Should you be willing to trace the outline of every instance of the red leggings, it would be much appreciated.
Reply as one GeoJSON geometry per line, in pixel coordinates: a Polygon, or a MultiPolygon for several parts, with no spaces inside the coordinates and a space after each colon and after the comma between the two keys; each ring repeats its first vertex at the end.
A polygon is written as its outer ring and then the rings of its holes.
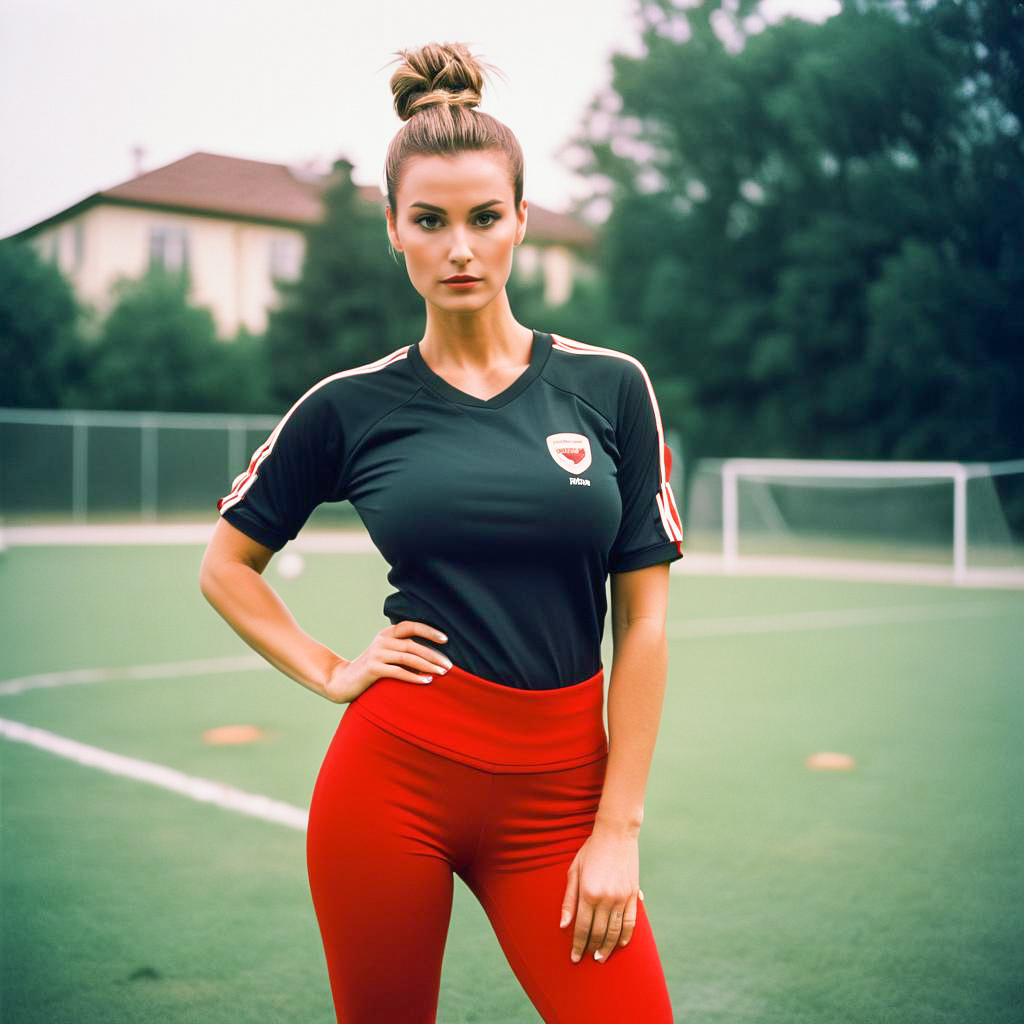
{"type": "Polygon", "coordinates": [[[346,1024],[432,1024],[436,1019],[442,961],[453,897],[453,871],[481,902],[513,971],[546,1024],[621,1021],[666,1024],[674,1017],[653,933],[641,900],[632,939],[601,964],[590,953],[574,964],[570,959],[573,925],[558,926],[569,865],[592,830],[608,757],[603,717],[603,673],[562,689],[528,691],[497,684],[454,667],[425,686],[382,677],[348,705],[326,754],[312,794],[307,835],[307,863],[311,893],[323,942],[337,1021],[346,1024]]]}

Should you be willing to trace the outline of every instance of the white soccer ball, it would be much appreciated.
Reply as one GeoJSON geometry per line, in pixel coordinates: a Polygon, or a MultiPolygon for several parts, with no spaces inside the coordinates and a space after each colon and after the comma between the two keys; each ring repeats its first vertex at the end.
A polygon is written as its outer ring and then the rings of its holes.
{"type": "Polygon", "coordinates": [[[285,578],[290,579],[298,577],[304,570],[304,560],[303,556],[295,552],[285,552],[277,559],[277,570],[280,575],[285,578]]]}

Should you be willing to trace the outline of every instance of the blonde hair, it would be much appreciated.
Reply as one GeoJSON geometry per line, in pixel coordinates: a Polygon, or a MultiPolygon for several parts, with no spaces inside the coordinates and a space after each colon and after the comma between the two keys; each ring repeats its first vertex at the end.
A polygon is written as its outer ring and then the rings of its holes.
{"type": "Polygon", "coordinates": [[[449,155],[469,150],[492,150],[503,153],[508,163],[517,208],[523,196],[523,155],[518,140],[508,127],[488,114],[471,109],[480,103],[484,66],[462,43],[430,43],[418,48],[398,51],[397,56],[402,62],[390,80],[395,111],[405,123],[390,142],[385,163],[385,175],[388,201],[392,210],[396,210],[396,196],[404,161],[415,155],[449,155]]]}

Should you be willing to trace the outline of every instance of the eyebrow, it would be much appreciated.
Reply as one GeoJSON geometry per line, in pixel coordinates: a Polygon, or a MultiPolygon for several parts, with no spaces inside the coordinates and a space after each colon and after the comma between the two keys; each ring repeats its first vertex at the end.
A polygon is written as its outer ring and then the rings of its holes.
{"type": "MultiPolygon", "coordinates": [[[[443,208],[424,202],[417,202],[410,204],[413,207],[418,207],[442,214],[447,212],[443,208]]],[[[482,210],[488,207],[503,202],[499,199],[493,199],[473,207],[469,212],[472,214],[482,210]]]]}

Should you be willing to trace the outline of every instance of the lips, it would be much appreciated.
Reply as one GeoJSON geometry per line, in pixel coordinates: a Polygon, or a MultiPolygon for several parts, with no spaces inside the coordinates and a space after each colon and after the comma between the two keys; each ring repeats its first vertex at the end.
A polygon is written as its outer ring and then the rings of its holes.
{"type": "Polygon", "coordinates": [[[443,280],[442,283],[447,283],[451,284],[458,283],[466,283],[475,282],[482,279],[466,275],[456,275],[443,280]]]}

